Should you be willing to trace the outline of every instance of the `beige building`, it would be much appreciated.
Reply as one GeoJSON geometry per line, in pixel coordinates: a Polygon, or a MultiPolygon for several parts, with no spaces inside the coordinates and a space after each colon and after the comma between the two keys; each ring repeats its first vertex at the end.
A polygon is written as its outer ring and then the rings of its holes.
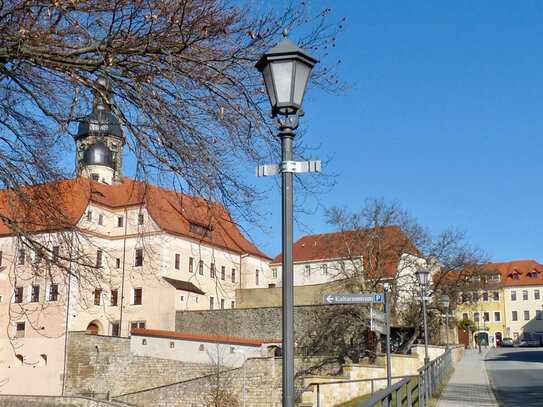
{"type": "MultiPolygon", "coordinates": [[[[415,271],[422,266],[428,267],[432,274],[438,269],[432,262],[428,262],[399,226],[394,225],[386,226],[376,225],[375,228],[355,230],[304,236],[294,243],[293,250],[294,287],[319,285],[346,279],[355,279],[364,283],[364,289],[370,289],[375,284],[390,283],[397,300],[412,299],[418,289],[418,285],[415,280],[415,271]]],[[[281,287],[282,258],[281,254],[274,258],[270,265],[271,269],[271,282],[281,287]]]]}
{"type": "Polygon", "coordinates": [[[267,287],[270,279],[269,258],[248,241],[226,211],[220,204],[124,177],[120,174],[123,140],[117,120],[105,105],[97,100],[91,114],[81,122],[77,137],[76,178],[24,188],[19,193],[12,189],[0,191],[0,361],[0,392],[11,394],[62,394],[65,368],[66,332],[71,331],[89,331],[98,335],[129,336],[132,329],[141,328],[174,331],[176,311],[235,308],[235,290],[239,288],[267,287]]]}

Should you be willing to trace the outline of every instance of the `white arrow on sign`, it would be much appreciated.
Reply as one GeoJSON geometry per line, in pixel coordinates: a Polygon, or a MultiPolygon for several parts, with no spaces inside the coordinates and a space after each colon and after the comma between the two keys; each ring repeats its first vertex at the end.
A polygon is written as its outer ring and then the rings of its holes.
{"type": "Polygon", "coordinates": [[[371,308],[371,318],[381,322],[385,322],[386,324],[386,313],[371,308]]]}
{"type": "Polygon", "coordinates": [[[382,334],[388,334],[387,326],[382,324],[378,322],[371,321],[371,325],[370,329],[374,332],[382,334]]]}

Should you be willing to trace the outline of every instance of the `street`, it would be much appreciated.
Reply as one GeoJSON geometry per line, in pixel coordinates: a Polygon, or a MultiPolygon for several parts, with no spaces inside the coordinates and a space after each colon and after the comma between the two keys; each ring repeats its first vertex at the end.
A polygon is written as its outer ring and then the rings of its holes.
{"type": "Polygon", "coordinates": [[[496,398],[500,406],[507,407],[516,407],[543,406],[543,348],[497,348],[489,351],[487,355],[485,364],[489,379],[496,398]]]}

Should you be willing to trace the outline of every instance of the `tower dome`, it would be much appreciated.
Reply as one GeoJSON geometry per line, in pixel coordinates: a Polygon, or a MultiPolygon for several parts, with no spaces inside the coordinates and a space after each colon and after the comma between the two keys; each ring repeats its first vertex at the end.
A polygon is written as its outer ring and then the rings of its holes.
{"type": "Polygon", "coordinates": [[[95,143],[86,148],[83,155],[83,163],[87,165],[99,165],[111,167],[113,168],[112,157],[112,153],[109,149],[104,143],[102,139],[98,139],[95,143]]]}
{"type": "Polygon", "coordinates": [[[107,183],[116,185],[123,183],[122,170],[122,150],[126,141],[118,117],[111,111],[110,106],[105,102],[110,100],[110,92],[108,82],[104,79],[99,79],[95,84],[94,99],[91,113],[81,119],[78,124],[77,132],[74,137],[76,144],[76,175],[89,177],[93,179],[100,179],[107,183]]]}
{"type": "MultiPolygon", "coordinates": [[[[83,118],[79,123],[78,130],[75,139],[77,141],[82,138],[92,135],[106,135],[116,137],[124,141],[124,137],[121,129],[119,120],[107,105],[98,91],[94,91],[93,109],[91,113],[83,118]]],[[[103,79],[100,79],[97,84],[102,90],[102,92],[109,93],[107,82],[103,79]]]]}

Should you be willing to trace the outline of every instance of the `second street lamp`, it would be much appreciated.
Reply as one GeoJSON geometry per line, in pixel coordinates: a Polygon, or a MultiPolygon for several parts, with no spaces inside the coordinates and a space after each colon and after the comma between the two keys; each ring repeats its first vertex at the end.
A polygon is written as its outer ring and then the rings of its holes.
{"type": "Polygon", "coordinates": [[[420,267],[415,273],[419,284],[421,288],[422,309],[423,315],[424,334],[425,348],[425,354],[424,363],[425,365],[429,363],[428,345],[427,324],[426,310],[426,306],[425,289],[428,282],[429,275],[429,271],[424,267],[420,267]]]}
{"type": "Polygon", "coordinates": [[[320,161],[302,163],[293,161],[292,145],[293,147],[294,130],[298,127],[299,119],[304,113],[301,107],[306,88],[311,70],[318,61],[306,53],[295,44],[287,39],[288,31],[284,30],[283,34],[285,38],[269,51],[264,54],[256,64],[256,68],[262,73],[271,106],[271,117],[274,118],[281,142],[282,160],[280,164],[259,166],[256,171],[258,176],[282,174],[282,307],[283,315],[282,319],[283,371],[283,406],[288,407],[294,406],[294,307],[293,284],[293,172],[320,171],[320,161]],[[277,116],[282,115],[282,119],[277,116]]]}
{"type": "Polygon", "coordinates": [[[443,305],[446,309],[446,350],[449,350],[449,320],[448,322],[449,313],[450,299],[448,295],[443,295],[442,300],[443,305]]]}

